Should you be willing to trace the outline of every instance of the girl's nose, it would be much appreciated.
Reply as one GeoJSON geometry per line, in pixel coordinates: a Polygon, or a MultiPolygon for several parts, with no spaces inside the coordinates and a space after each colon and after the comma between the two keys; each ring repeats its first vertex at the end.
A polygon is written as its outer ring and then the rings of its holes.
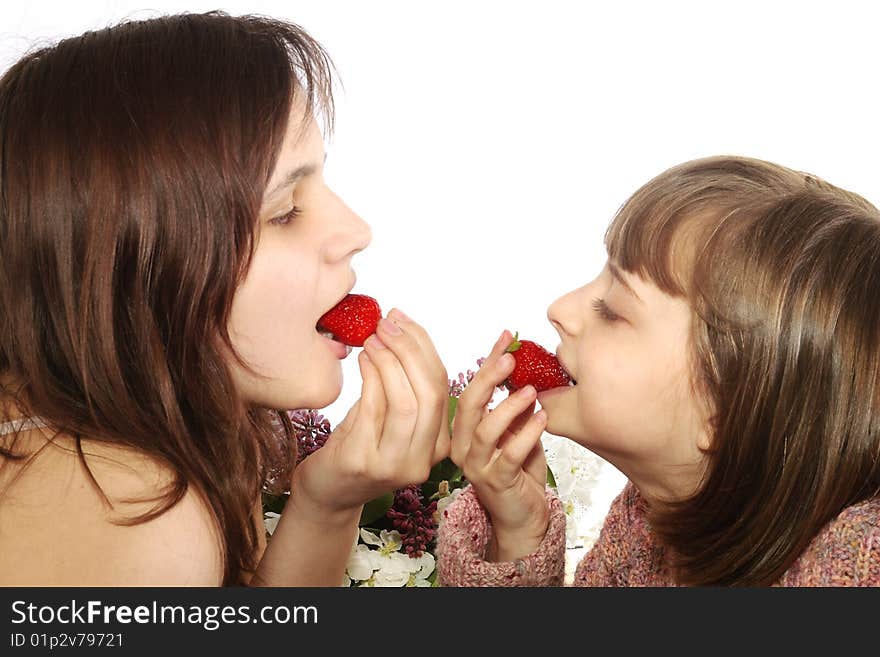
{"type": "Polygon", "coordinates": [[[337,197],[337,205],[335,213],[334,230],[336,237],[332,242],[332,246],[327,252],[327,259],[333,262],[351,257],[366,248],[372,240],[372,232],[370,226],[356,213],[337,197]]]}
{"type": "Polygon", "coordinates": [[[571,310],[571,298],[573,293],[569,293],[553,302],[549,307],[547,313],[548,319],[560,336],[560,338],[569,338],[575,336],[578,324],[576,316],[571,310]]]}
{"type": "Polygon", "coordinates": [[[346,206],[351,215],[353,227],[352,234],[353,247],[354,254],[363,250],[372,242],[372,231],[370,226],[356,213],[346,206]]]}

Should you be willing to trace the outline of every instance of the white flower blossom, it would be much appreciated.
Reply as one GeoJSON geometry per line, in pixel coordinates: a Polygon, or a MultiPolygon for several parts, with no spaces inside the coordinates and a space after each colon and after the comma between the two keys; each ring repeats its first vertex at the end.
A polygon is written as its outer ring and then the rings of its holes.
{"type": "Polygon", "coordinates": [[[584,545],[584,519],[592,503],[592,493],[598,482],[598,476],[602,468],[603,460],[585,448],[568,439],[546,435],[542,439],[548,465],[553,473],[556,482],[558,494],[566,514],[566,547],[570,548],[584,545]]]}
{"type": "Polygon", "coordinates": [[[359,534],[363,543],[355,545],[346,568],[346,581],[350,585],[353,581],[359,586],[377,587],[432,586],[428,578],[434,570],[435,560],[432,554],[425,552],[421,557],[413,558],[401,552],[402,538],[399,532],[382,530],[379,535],[362,528],[359,534]]]}
{"type": "Polygon", "coordinates": [[[409,560],[419,567],[416,571],[411,573],[407,586],[422,587],[431,587],[432,583],[427,578],[434,572],[436,563],[434,555],[428,552],[424,552],[421,557],[409,560]]]}
{"type": "Polygon", "coordinates": [[[353,580],[357,581],[369,579],[372,575],[373,571],[373,563],[371,557],[371,551],[368,545],[356,545],[351,554],[346,569],[346,574],[353,580]]]}
{"type": "Polygon", "coordinates": [[[626,483],[626,477],[609,463],[580,445],[568,439],[545,434],[542,438],[548,465],[553,473],[557,484],[557,491],[566,512],[566,547],[570,550],[577,548],[580,555],[592,546],[598,537],[610,504],[626,483]]]}
{"type": "Polygon", "coordinates": [[[359,531],[361,539],[364,543],[378,547],[380,552],[388,554],[398,551],[402,545],[402,535],[396,530],[389,531],[382,529],[379,536],[362,527],[359,531]]]}
{"type": "Polygon", "coordinates": [[[372,551],[374,558],[374,564],[375,571],[373,575],[373,586],[382,587],[402,587],[406,585],[409,580],[410,574],[410,565],[408,562],[412,560],[406,555],[399,552],[394,552],[387,554],[382,554],[381,549],[372,551]]]}

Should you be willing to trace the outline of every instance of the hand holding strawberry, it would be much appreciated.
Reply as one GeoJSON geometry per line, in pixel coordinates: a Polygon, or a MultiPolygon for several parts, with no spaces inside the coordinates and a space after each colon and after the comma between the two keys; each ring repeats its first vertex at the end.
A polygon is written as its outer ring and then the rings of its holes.
{"type": "Polygon", "coordinates": [[[528,346],[523,350],[522,343],[504,331],[478,372],[459,398],[454,419],[451,458],[462,470],[491,519],[495,541],[489,548],[488,561],[509,561],[530,554],[541,542],[549,524],[549,506],[545,492],[547,469],[541,438],[546,424],[546,411],[534,412],[537,398],[537,387],[529,382],[534,376],[537,382],[548,385],[563,380],[562,376],[548,377],[541,358],[533,369],[527,356],[541,353],[528,346]],[[513,392],[490,412],[488,408],[494,389],[505,382],[513,392]],[[517,365],[516,355],[520,350],[522,359],[520,376],[513,376],[517,365]],[[512,343],[520,347],[511,353],[508,348],[512,343]]]}
{"type": "Polygon", "coordinates": [[[362,295],[349,295],[319,320],[318,329],[332,333],[335,340],[364,348],[357,357],[362,379],[361,396],[323,445],[295,468],[291,480],[291,507],[324,520],[340,516],[348,517],[352,511],[378,496],[401,487],[425,481],[433,465],[447,456],[449,448],[448,417],[448,375],[428,334],[421,326],[397,309],[392,309],[383,319],[376,300],[362,295]]]}

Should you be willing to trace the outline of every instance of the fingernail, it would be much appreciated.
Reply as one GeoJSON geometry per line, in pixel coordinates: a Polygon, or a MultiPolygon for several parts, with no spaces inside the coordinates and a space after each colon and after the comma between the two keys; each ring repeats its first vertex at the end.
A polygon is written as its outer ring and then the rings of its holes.
{"type": "Polygon", "coordinates": [[[385,318],[382,318],[379,323],[379,327],[390,335],[399,335],[402,333],[402,329],[395,323],[385,318]]]}
{"type": "Polygon", "coordinates": [[[365,344],[375,349],[386,349],[387,347],[377,335],[374,334],[368,338],[365,344]]]}
{"type": "Polygon", "coordinates": [[[394,317],[402,321],[412,321],[404,312],[397,308],[395,308],[390,311],[389,315],[394,317]]]}
{"type": "Polygon", "coordinates": [[[535,416],[539,424],[544,424],[546,422],[547,418],[547,412],[543,409],[541,409],[535,416]]]}
{"type": "Polygon", "coordinates": [[[499,358],[497,362],[499,370],[504,370],[509,368],[513,364],[514,358],[511,353],[505,353],[499,358]]]}
{"type": "Polygon", "coordinates": [[[499,337],[497,342],[500,344],[506,342],[510,342],[510,336],[509,332],[505,329],[501,334],[499,337]]]}
{"type": "Polygon", "coordinates": [[[536,393],[536,389],[531,385],[527,385],[521,389],[516,393],[523,398],[529,398],[533,397],[536,393]]]}

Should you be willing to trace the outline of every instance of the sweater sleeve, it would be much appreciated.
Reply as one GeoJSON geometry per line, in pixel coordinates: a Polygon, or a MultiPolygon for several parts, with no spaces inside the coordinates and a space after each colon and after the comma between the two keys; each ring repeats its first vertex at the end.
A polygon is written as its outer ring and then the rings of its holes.
{"type": "Polygon", "coordinates": [[[492,536],[491,521],[480,503],[472,486],[467,486],[457,500],[447,508],[439,530],[437,552],[437,569],[440,585],[450,587],[479,586],[562,586],[564,575],[565,541],[565,514],[560,500],[552,489],[546,488],[546,495],[550,510],[549,526],[544,538],[534,553],[511,562],[489,562],[485,560],[487,547],[492,536]]]}

